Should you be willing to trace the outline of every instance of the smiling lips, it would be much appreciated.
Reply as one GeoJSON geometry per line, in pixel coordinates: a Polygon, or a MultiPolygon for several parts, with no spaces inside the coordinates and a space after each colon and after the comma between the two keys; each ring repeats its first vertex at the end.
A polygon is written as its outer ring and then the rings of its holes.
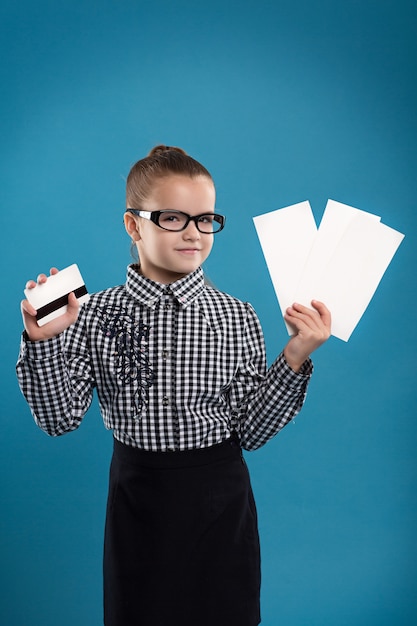
{"type": "Polygon", "coordinates": [[[177,249],[177,251],[181,253],[191,255],[201,251],[199,250],[201,249],[193,248],[186,248],[182,249],[177,249]]]}

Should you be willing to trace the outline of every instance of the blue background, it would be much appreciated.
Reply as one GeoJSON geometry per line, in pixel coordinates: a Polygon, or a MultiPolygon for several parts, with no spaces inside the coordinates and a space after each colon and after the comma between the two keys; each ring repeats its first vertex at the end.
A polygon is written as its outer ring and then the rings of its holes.
{"type": "Polygon", "coordinates": [[[216,286],[254,304],[264,328],[270,362],[288,340],[253,225],[252,216],[308,199],[319,222],[328,197],[380,215],[385,223],[407,235],[362,320],[347,344],[333,338],[315,354],[315,373],[303,413],[265,448],[247,455],[258,504],[263,552],[263,625],[307,626],[403,626],[417,623],[416,468],[416,390],[414,366],[416,343],[416,250],[417,12],[415,0],[276,0],[211,0],[210,4],[183,0],[19,1],[3,0],[0,7],[1,49],[1,138],[0,173],[2,290],[1,427],[1,588],[0,623],[9,626],[94,626],[101,623],[101,555],[111,434],[105,431],[95,403],[77,433],[53,440],[37,429],[16,384],[14,368],[22,324],[18,307],[26,280],[54,265],[61,267],[78,262],[90,292],[123,282],[130,255],[128,238],[123,229],[124,180],[131,165],[158,142],[181,146],[210,169],[218,186],[218,210],[228,215],[227,228],[218,238],[206,269],[216,286]]]}

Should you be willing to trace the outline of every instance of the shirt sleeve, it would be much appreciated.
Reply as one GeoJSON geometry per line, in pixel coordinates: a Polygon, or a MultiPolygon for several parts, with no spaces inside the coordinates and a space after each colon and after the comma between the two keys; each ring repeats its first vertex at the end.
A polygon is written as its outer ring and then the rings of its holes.
{"type": "Polygon", "coordinates": [[[235,409],[236,425],[242,447],[249,451],[259,448],[278,433],[280,429],[290,422],[302,408],[306,397],[307,387],[313,371],[312,361],[308,358],[299,372],[295,372],[287,363],[282,352],[268,370],[267,368],[264,339],[260,323],[251,305],[247,304],[247,312],[246,325],[244,330],[242,354],[238,369],[231,390],[231,404],[235,409]]]}
{"type": "Polygon", "coordinates": [[[20,350],[16,368],[20,388],[28,403],[37,425],[50,436],[58,436],[78,428],[91,403],[95,383],[92,376],[90,357],[81,318],[77,322],[61,335],[48,340],[32,342],[22,335],[20,350]]]}

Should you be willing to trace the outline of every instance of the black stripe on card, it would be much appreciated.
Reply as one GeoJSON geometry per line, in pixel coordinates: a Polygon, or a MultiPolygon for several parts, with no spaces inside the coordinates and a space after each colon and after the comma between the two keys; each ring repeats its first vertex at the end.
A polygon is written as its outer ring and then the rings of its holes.
{"type": "MultiPolygon", "coordinates": [[[[68,299],[69,293],[62,296],[58,298],[44,306],[39,308],[37,312],[36,318],[38,321],[45,317],[51,313],[68,304],[68,299]]],[[[85,285],[84,285],[72,291],[77,298],[87,294],[87,289],[85,285]]]]}

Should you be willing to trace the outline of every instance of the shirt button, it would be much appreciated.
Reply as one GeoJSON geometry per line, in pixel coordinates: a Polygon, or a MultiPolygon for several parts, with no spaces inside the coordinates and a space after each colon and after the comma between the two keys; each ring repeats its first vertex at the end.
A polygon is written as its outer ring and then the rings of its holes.
{"type": "Polygon", "coordinates": [[[162,398],[162,402],[163,406],[168,406],[170,404],[169,397],[165,396],[162,398]]]}
{"type": "Polygon", "coordinates": [[[162,352],[162,356],[163,360],[167,360],[169,356],[169,350],[164,349],[162,352]]]}

